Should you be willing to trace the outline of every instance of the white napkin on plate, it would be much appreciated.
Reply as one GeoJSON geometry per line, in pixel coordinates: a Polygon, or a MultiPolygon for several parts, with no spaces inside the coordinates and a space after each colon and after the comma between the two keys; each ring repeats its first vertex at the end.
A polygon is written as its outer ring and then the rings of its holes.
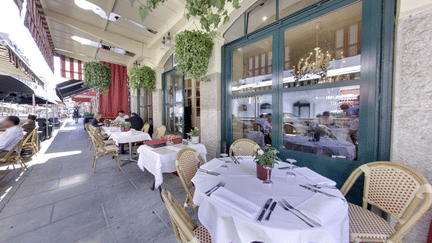
{"type": "Polygon", "coordinates": [[[340,211],[344,209],[343,205],[343,201],[338,198],[333,197],[329,197],[320,193],[317,193],[296,207],[299,210],[304,214],[315,220],[321,224],[326,224],[327,220],[331,218],[340,211]]]}
{"type": "Polygon", "coordinates": [[[313,183],[312,182],[316,184],[328,186],[333,187],[331,186],[336,186],[336,182],[325,177],[306,167],[301,167],[299,168],[295,168],[294,171],[295,172],[305,177],[310,180],[310,183],[313,183]]]}
{"type": "Polygon", "coordinates": [[[261,207],[250,201],[238,195],[223,187],[221,187],[211,194],[211,197],[220,202],[238,211],[251,218],[255,218],[260,211],[261,207]]]}

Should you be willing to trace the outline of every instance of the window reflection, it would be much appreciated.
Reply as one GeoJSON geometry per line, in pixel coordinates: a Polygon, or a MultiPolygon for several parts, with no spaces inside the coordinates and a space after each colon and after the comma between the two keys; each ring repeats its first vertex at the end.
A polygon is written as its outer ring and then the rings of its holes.
{"type": "Polygon", "coordinates": [[[272,86],[272,36],[240,48],[234,51],[233,52],[232,88],[231,89],[234,94],[253,92],[267,90],[271,90],[272,86]]]}
{"type": "Polygon", "coordinates": [[[313,85],[317,84],[326,83],[338,82],[347,80],[360,79],[361,39],[361,29],[362,3],[358,2],[341,9],[295,27],[285,31],[284,52],[284,67],[283,78],[284,88],[313,85]]]}
{"type": "Polygon", "coordinates": [[[272,98],[269,94],[267,95],[255,96],[234,98],[231,103],[232,111],[232,127],[233,141],[242,138],[247,138],[254,141],[261,146],[267,145],[271,145],[272,117],[272,98]]]}
{"type": "Polygon", "coordinates": [[[282,18],[287,16],[302,9],[319,1],[315,0],[279,0],[279,18],[282,19],[282,18]]]}
{"type": "Polygon", "coordinates": [[[316,154],[324,156],[343,158],[349,160],[356,160],[358,143],[359,109],[360,85],[351,86],[303,91],[287,92],[283,94],[283,148],[296,151],[316,154]]]}
{"type": "Polygon", "coordinates": [[[165,76],[166,78],[166,89],[165,87],[166,95],[166,103],[172,103],[173,101],[173,95],[172,78],[172,74],[171,76],[170,74],[165,76]]]}
{"type": "Polygon", "coordinates": [[[248,20],[247,33],[250,33],[276,21],[276,0],[260,0],[262,1],[257,1],[251,8],[247,15],[248,20]]]}
{"type": "Polygon", "coordinates": [[[182,105],[168,105],[167,108],[167,120],[168,128],[167,126],[168,131],[176,132],[181,133],[183,132],[183,116],[184,110],[182,105]]]}

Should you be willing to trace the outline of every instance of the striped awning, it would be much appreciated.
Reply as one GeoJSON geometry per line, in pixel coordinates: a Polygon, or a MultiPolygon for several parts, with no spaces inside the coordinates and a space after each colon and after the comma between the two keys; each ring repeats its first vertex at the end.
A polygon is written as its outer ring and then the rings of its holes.
{"type": "Polygon", "coordinates": [[[42,54],[52,71],[54,71],[54,54],[55,54],[53,41],[51,35],[43,9],[40,0],[27,0],[27,9],[24,24],[29,30],[37,45],[42,54]]]}
{"type": "Polygon", "coordinates": [[[63,55],[59,55],[60,59],[61,77],[63,77],[69,79],[73,79],[84,80],[84,74],[83,76],[84,70],[84,64],[86,63],[80,60],[69,57],[63,55]]]}

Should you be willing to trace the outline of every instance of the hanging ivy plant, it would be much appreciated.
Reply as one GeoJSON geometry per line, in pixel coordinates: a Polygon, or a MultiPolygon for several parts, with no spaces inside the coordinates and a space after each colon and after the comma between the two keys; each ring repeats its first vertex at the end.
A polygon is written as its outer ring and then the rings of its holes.
{"type": "MultiPolygon", "coordinates": [[[[228,23],[230,19],[228,15],[228,11],[225,7],[227,2],[232,3],[233,8],[237,9],[240,8],[239,0],[186,0],[186,7],[187,12],[185,16],[188,20],[192,17],[196,17],[200,19],[201,27],[208,32],[217,29],[221,21],[224,24],[228,23]]],[[[144,21],[150,12],[156,8],[159,4],[163,3],[168,0],[147,0],[146,5],[140,3],[139,9],[138,9],[141,20],[144,21]]],[[[137,0],[130,0],[132,7],[137,0]]]]}
{"type": "Polygon", "coordinates": [[[85,77],[83,87],[87,87],[91,90],[104,95],[109,91],[109,87],[111,83],[112,79],[111,78],[111,68],[99,62],[87,62],[84,66],[84,75],[85,77]]]}
{"type": "Polygon", "coordinates": [[[214,43],[213,42],[212,37],[209,33],[205,33],[201,31],[194,30],[192,31],[186,30],[176,35],[174,49],[175,53],[175,57],[178,62],[177,68],[181,70],[188,76],[198,81],[209,81],[209,79],[205,76],[208,70],[209,60],[211,56],[213,48],[214,43]]]}
{"type": "Polygon", "coordinates": [[[151,69],[151,68],[147,66],[142,66],[144,67],[132,67],[129,71],[129,80],[128,87],[135,89],[141,89],[141,88],[150,92],[154,91],[156,89],[155,84],[156,84],[155,71],[151,69]]]}

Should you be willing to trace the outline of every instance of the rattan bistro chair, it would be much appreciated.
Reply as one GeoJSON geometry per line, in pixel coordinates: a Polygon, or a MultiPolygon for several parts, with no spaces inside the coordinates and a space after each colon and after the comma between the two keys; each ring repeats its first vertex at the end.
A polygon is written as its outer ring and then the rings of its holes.
{"type": "Polygon", "coordinates": [[[192,183],[190,182],[195,175],[198,169],[198,158],[200,161],[199,166],[205,163],[203,157],[196,150],[187,147],[182,149],[177,153],[176,160],[176,167],[178,174],[186,192],[186,199],[184,204],[184,208],[191,206],[196,210],[199,208],[193,203],[193,195],[195,190],[195,186],[190,187],[192,183]]]}
{"type": "Polygon", "coordinates": [[[358,206],[353,204],[349,204],[350,230],[350,242],[381,242],[390,243],[401,242],[402,237],[407,233],[428,209],[432,205],[431,186],[426,178],[418,172],[410,167],[398,163],[381,161],[365,164],[354,170],[342,187],[341,192],[346,195],[359,176],[364,174],[364,180],[363,207],[358,206]],[[373,205],[396,219],[398,222],[394,228],[382,218],[370,211],[366,209],[368,204],[373,205]]]}
{"type": "Polygon", "coordinates": [[[95,148],[94,157],[92,165],[94,173],[96,168],[97,159],[104,156],[113,156],[116,161],[118,164],[119,170],[122,170],[121,167],[119,159],[118,152],[119,148],[115,145],[109,145],[105,144],[103,139],[97,135],[97,134],[93,129],[89,129],[89,134],[92,140],[93,145],[95,148]]]}
{"type": "Polygon", "coordinates": [[[23,141],[22,148],[23,149],[29,148],[32,149],[33,154],[37,155],[38,151],[39,153],[37,142],[37,137],[38,127],[35,127],[32,132],[25,137],[23,141]]]}
{"type": "Polygon", "coordinates": [[[255,142],[249,139],[239,139],[232,143],[229,150],[229,155],[232,156],[237,156],[241,154],[243,156],[252,156],[254,151],[255,151],[261,147],[255,142]]]}
{"type": "Polygon", "coordinates": [[[155,131],[153,135],[153,139],[161,139],[162,135],[163,137],[166,131],[166,127],[163,125],[159,127],[158,127],[156,131],[155,131]]]}
{"type": "Polygon", "coordinates": [[[25,175],[27,175],[27,172],[26,172],[28,169],[26,165],[21,156],[22,144],[23,144],[24,136],[23,136],[13,147],[4,157],[0,158],[0,164],[4,164],[9,165],[10,163],[13,167],[14,170],[15,168],[15,164],[19,164],[25,175]]]}
{"type": "Polygon", "coordinates": [[[180,243],[210,243],[212,242],[210,234],[204,226],[198,226],[187,213],[180,205],[177,200],[173,197],[169,191],[163,189],[161,193],[164,202],[168,210],[177,240],[180,243]]]}
{"type": "Polygon", "coordinates": [[[148,133],[150,128],[150,125],[147,121],[143,126],[141,130],[142,132],[147,133],[148,133]]]}
{"type": "MultiPolygon", "coordinates": [[[[108,140],[108,137],[103,135],[100,130],[96,127],[95,127],[90,124],[87,126],[87,130],[89,133],[92,132],[93,136],[97,137],[98,138],[103,142],[105,146],[114,145],[115,145],[115,142],[112,140],[108,140]]],[[[92,147],[91,145],[90,149],[90,151],[92,147]]],[[[90,138],[90,134],[89,135],[89,140],[90,138]]]]}

